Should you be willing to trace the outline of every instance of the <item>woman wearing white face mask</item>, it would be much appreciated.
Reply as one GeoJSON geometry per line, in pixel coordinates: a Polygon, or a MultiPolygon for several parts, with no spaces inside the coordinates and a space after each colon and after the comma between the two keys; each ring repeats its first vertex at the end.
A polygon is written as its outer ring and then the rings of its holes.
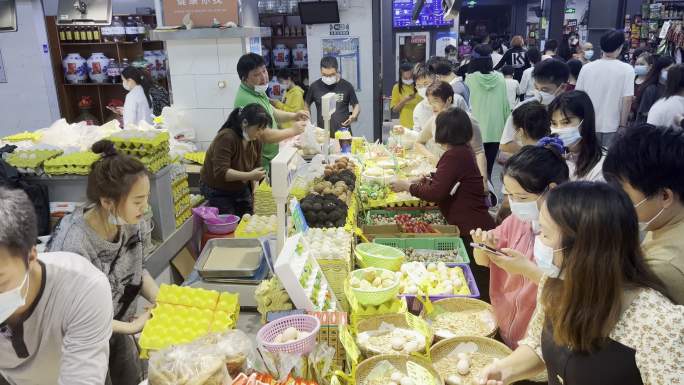
{"type": "Polygon", "coordinates": [[[603,181],[602,167],[605,156],[605,151],[600,145],[595,133],[595,118],[593,105],[588,95],[582,91],[570,91],[557,96],[548,107],[551,123],[551,133],[561,139],[568,152],[566,156],[570,173],[570,180],[603,181]]]}
{"type": "Polygon", "coordinates": [[[152,125],[152,100],[150,94],[150,90],[152,83],[147,73],[143,70],[137,67],[129,66],[123,70],[121,74],[123,88],[129,92],[125,98],[124,106],[118,108],[112,109],[112,111],[123,116],[124,129],[130,125],[138,125],[142,120],[152,125]]]}
{"type": "Polygon", "coordinates": [[[635,384],[662,385],[678,383],[684,371],[684,361],[681,356],[684,346],[684,307],[671,304],[662,283],[646,265],[638,240],[637,216],[629,198],[625,193],[604,183],[576,182],[562,185],[550,193],[540,212],[540,228],[535,257],[549,270],[539,283],[537,305],[525,337],[511,355],[488,366],[481,374],[480,384],[503,385],[530,378],[546,370],[550,385],[635,384]]]}
{"type": "Polygon", "coordinates": [[[413,76],[413,66],[409,63],[401,63],[399,70],[399,82],[393,86],[390,106],[393,112],[400,114],[400,124],[404,127],[412,127],[413,119],[413,113],[416,106],[423,98],[417,93],[413,76]]]}
{"type": "Polygon", "coordinates": [[[506,256],[502,256],[474,248],[473,253],[477,265],[489,267],[489,294],[501,336],[504,342],[512,348],[516,348],[518,342],[523,336],[536,305],[537,282],[541,279],[543,272],[534,262],[535,234],[538,230],[539,209],[549,191],[568,180],[568,168],[561,154],[563,147],[557,141],[546,139],[550,143],[544,146],[525,146],[519,152],[507,160],[503,172],[503,183],[506,188],[512,213],[498,227],[490,231],[475,230],[471,232],[473,241],[503,250],[506,256]]]}
{"type": "Polygon", "coordinates": [[[138,350],[133,336],[141,331],[150,315],[148,311],[136,318],[137,300],[140,295],[150,303],[155,304],[158,287],[151,275],[144,268],[144,257],[147,253],[142,242],[143,235],[147,230],[144,214],[147,209],[150,192],[150,183],[148,173],[144,165],[137,159],[117,152],[112,141],[102,140],[91,146],[94,153],[102,154],[102,158],[93,163],[88,179],[86,195],[89,204],[78,208],[61,220],[48,244],[49,251],[67,251],[83,256],[107,276],[111,285],[111,296],[114,312],[112,324],[113,335],[110,341],[110,369],[109,374],[114,385],[139,383],[143,373],[138,350]]]}
{"type": "Polygon", "coordinates": [[[234,110],[217,134],[207,151],[205,162],[200,173],[201,179],[201,192],[209,200],[209,206],[218,207],[220,214],[232,214],[240,216],[253,213],[253,193],[256,189],[256,184],[264,178],[266,174],[260,163],[262,148],[261,138],[264,131],[270,126],[271,120],[267,111],[260,105],[255,103],[234,110]]]}

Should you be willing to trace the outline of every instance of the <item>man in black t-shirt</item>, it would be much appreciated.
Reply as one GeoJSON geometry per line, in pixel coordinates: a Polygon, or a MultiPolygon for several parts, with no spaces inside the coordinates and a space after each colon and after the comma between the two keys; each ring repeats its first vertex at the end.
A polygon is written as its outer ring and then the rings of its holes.
{"type": "Polygon", "coordinates": [[[330,131],[331,137],[341,127],[346,127],[351,129],[351,123],[357,121],[360,111],[360,106],[354,88],[351,83],[343,79],[339,76],[337,59],[333,57],[322,57],[321,64],[321,72],[322,78],[311,84],[305,98],[305,102],[309,107],[312,103],[316,103],[317,117],[317,124],[320,128],[324,126],[322,115],[321,97],[331,92],[335,93],[337,97],[336,111],[332,114],[330,125],[330,131]],[[353,108],[350,114],[350,106],[353,108]]]}

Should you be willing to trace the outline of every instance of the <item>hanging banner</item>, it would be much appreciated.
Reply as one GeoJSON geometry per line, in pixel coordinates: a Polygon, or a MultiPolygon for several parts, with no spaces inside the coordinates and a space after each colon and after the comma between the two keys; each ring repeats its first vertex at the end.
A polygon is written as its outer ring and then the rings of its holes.
{"type": "Polygon", "coordinates": [[[183,25],[182,20],[186,14],[190,14],[194,27],[211,27],[214,18],[218,20],[220,24],[224,24],[230,21],[238,23],[238,2],[234,0],[163,0],[163,13],[164,25],[169,26],[178,26],[183,25]]]}

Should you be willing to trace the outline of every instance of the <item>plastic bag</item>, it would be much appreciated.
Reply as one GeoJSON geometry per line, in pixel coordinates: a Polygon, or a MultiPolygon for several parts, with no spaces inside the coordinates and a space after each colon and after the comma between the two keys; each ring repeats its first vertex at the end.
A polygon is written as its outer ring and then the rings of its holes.
{"type": "Polygon", "coordinates": [[[241,373],[264,372],[266,368],[257,352],[252,340],[243,332],[239,330],[230,330],[220,334],[207,336],[208,342],[213,344],[217,351],[223,354],[227,369],[230,375],[234,377],[241,373]]]}
{"type": "MultiPolygon", "coordinates": [[[[179,141],[186,142],[194,142],[196,139],[196,130],[187,121],[183,113],[177,110],[176,108],[167,106],[163,108],[161,116],[163,121],[164,128],[167,129],[171,137],[179,141]]],[[[212,128],[207,126],[205,129],[213,129],[217,132],[219,127],[212,128]]]]}
{"type": "Polygon", "coordinates": [[[149,361],[149,385],[226,385],[231,383],[232,379],[228,373],[222,354],[210,345],[192,343],[187,345],[180,345],[159,351],[151,353],[149,361]]]}

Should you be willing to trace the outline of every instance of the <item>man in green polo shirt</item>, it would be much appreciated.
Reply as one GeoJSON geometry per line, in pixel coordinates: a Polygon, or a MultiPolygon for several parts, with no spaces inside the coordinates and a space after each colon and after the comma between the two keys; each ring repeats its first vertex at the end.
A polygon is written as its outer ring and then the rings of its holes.
{"type": "Polygon", "coordinates": [[[266,94],[269,78],[264,59],[260,55],[249,53],[242,56],[237,63],[237,70],[241,83],[235,98],[234,108],[241,108],[251,104],[256,103],[264,107],[270,115],[272,120],[272,127],[264,131],[261,138],[264,143],[262,154],[262,166],[270,173],[270,161],[278,154],[279,142],[303,133],[307,122],[310,118],[309,111],[288,112],[277,109],[272,106],[266,94]],[[292,128],[279,129],[279,124],[294,121],[292,128]]]}

